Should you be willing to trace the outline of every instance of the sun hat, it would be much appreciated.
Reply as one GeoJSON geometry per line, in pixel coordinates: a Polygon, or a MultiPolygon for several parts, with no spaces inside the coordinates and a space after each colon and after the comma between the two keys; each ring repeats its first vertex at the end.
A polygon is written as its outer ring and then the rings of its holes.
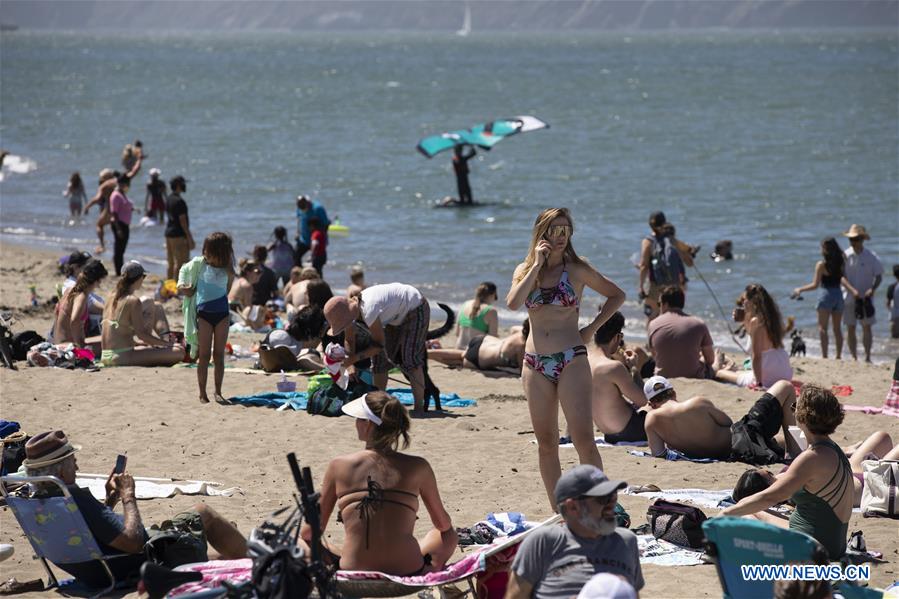
{"type": "Polygon", "coordinates": [[[573,468],[562,474],[557,483],[554,492],[555,499],[558,504],[567,499],[585,496],[598,497],[606,496],[616,491],[627,487],[627,483],[623,481],[611,480],[598,467],[587,464],[583,464],[573,468]]]}
{"type": "Polygon", "coordinates": [[[39,468],[48,466],[62,461],[82,448],[80,446],[71,444],[62,430],[43,432],[34,436],[26,442],[25,447],[26,458],[22,463],[27,468],[39,468]]]}
{"type": "Polygon", "coordinates": [[[138,261],[129,261],[122,269],[122,276],[130,280],[135,280],[147,274],[143,266],[138,261]]]}
{"type": "Polygon", "coordinates": [[[358,419],[369,420],[379,427],[382,423],[382,419],[375,414],[368,405],[366,400],[367,394],[365,394],[360,397],[343,405],[341,409],[343,413],[358,419]]]}
{"type": "Polygon", "coordinates": [[[647,400],[650,400],[665,391],[673,389],[671,383],[664,377],[657,375],[645,381],[643,391],[644,389],[644,394],[647,400]]]}
{"type": "Polygon", "coordinates": [[[624,579],[608,572],[601,572],[593,576],[581,590],[576,599],[637,599],[636,591],[632,585],[624,579]]]}
{"type": "Polygon", "coordinates": [[[866,240],[870,240],[870,237],[866,230],[864,226],[857,224],[852,224],[848,231],[844,232],[843,235],[848,238],[860,237],[866,240]]]}
{"type": "Polygon", "coordinates": [[[332,297],[325,305],[323,310],[325,318],[328,322],[330,328],[328,332],[329,337],[338,335],[352,323],[354,319],[349,301],[346,297],[332,297]]]}

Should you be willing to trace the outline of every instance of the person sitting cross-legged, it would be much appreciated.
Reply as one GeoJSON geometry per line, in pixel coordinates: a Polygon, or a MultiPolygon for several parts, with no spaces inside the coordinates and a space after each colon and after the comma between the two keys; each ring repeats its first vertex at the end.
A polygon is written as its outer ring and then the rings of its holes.
{"type": "Polygon", "coordinates": [[[533,532],[523,541],[513,562],[505,599],[543,599],[553,597],[575,597],[596,573],[605,572],[622,577],[638,591],[644,586],[636,535],[626,528],[618,527],[615,513],[618,491],[628,486],[626,482],[611,480],[597,467],[590,465],[579,465],[561,475],[554,491],[554,500],[565,524],[558,526],[547,526],[533,532]]]}
{"type": "MultiPolygon", "coordinates": [[[[75,453],[81,447],[71,444],[62,429],[38,434],[29,439],[25,446],[26,458],[23,463],[27,476],[56,476],[66,485],[85,522],[97,541],[100,549],[105,554],[126,553],[134,556],[109,560],[109,566],[116,580],[131,580],[137,578],[141,566],[146,559],[143,547],[150,537],[142,522],[135,495],[135,481],[129,473],[111,473],[106,483],[106,497],[103,503],[94,498],[90,491],[76,484],[77,463],[75,453]],[[116,514],[113,510],[118,503],[122,504],[123,515],[116,514]]],[[[188,522],[192,530],[202,529],[209,544],[225,559],[239,559],[247,556],[246,540],[234,526],[206,504],[198,503],[189,511],[179,514],[172,519],[188,522]]],[[[104,587],[108,582],[108,578],[98,561],[57,565],[89,587],[104,587]]],[[[59,488],[51,483],[38,483],[34,493],[38,496],[54,492],[59,488]]]]}

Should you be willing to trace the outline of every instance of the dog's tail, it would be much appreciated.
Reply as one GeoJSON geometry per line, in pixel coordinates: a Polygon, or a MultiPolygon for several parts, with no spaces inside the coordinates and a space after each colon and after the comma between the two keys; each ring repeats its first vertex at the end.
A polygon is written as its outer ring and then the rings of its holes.
{"type": "Polygon", "coordinates": [[[795,323],[795,317],[789,315],[786,320],[784,331],[784,335],[788,334],[794,329],[795,323]]]}
{"type": "Polygon", "coordinates": [[[429,340],[441,338],[452,330],[456,320],[455,314],[449,306],[443,303],[437,302],[438,306],[446,313],[446,320],[444,324],[436,329],[428,331],[426,338],[429,340]]]}

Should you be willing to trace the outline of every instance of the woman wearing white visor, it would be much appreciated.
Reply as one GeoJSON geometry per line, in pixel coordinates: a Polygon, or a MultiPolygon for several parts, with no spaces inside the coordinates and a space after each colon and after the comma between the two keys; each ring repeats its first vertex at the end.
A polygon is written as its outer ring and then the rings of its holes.
{"type": "MultiPolygon", "coordinates": [[[[439,494],[434,473],[429,463],[423,458],[398,452],[401,443],[404,450],[409,444],[410,420],[406,409],[399,401],[386,393],[375,390],[342,406],[343,413],[354,417],[358,438],[366,444],[364,450],[335,458],[328,465],[321,488],[321,517],[323,531],[336,505],[337,520],[345,526],[345,540],[342,549],[328,548],[339,560],[339,569],[376,571],[403,576],[412,576],[442,569],[457,546],[457,535],[439,494]],[[420,542],[413,536],[420,500],[424,503],[434,527],[420,542]]],[[[308,541],[310,531],[305,528],[303,537],[308,541]]]]}

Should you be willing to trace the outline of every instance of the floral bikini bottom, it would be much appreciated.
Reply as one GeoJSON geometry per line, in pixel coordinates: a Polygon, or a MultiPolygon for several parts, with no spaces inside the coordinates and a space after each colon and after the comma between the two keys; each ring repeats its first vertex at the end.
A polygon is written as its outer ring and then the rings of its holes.
{"type": "Polygon", "coordinates": [[[533,370],[541,374],[554,384],[558,384],[559,378],[564,369],[575,357],[588,354],[585,345],[577,345],[560,352],[548,354],[542,354],[526,352],[524,356],[524,363],[533,370]]]}

